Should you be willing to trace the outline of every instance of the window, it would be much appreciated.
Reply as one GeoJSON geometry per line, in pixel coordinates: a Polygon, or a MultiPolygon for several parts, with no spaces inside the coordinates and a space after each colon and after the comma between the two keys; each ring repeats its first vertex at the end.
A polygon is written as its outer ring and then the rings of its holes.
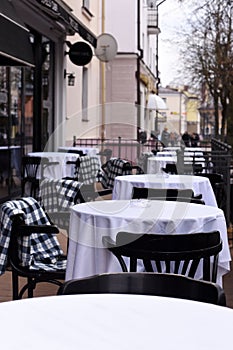
{"type": "Polygon", "coordinates": [[[88,105],[88,69],[85,67],[83,67],[82,76],[82,120],[84,121],[88,121],[88,109],[87,111],[88,105]]]}
{"type": "Polygon", "coordinates": [[[87,19],[91,20],[93,16],[92,12],[91,14],[90,4],[90,0],[83,0],[82,7],[82,12],[87,18],[87,19]]]}
{"type": "Polygon", "coordinates": [[[83,7],[89,10],[89,0],[83,0],[83,7]]]}

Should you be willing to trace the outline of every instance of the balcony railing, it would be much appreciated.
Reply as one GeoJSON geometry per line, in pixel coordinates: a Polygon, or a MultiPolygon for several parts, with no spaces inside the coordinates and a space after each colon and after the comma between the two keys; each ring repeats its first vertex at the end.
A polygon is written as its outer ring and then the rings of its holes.
{"type": "Polygon", "coordinates": [[[149,35],[158,35],[160,32],[160,30],[158,26],[158,9],[155,7],[151,8],[148,8],[147,13],[148,11],[147,20],[147,30],[149,35]]]}

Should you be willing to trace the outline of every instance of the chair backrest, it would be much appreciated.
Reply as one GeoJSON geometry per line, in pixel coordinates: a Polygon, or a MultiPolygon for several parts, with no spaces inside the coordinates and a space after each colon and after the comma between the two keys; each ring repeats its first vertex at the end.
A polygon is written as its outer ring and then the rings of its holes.
{"type": "Polygon", "coordinates": [[[47,157],[31,156],[24,155],[22,158],[22,178],[32,179],[33,180],[37,178],[43,178],[43,169],[49,165],[49,160],[47,157]],[[39,175],[39,171],[41,172],[39,175]]]}
{"type": "Polygon", "coordinates": [[[196,204],[205,205],[205,203],[202,199],[196,198],[180,197],[170,197],[166,196],[168,197],[151,197],[148,199],[152,200],[169,201],[185,202],[187,203],[196,204]]]}
{"type": "Polygon", "coordinates": [[[136,272],[138,259],[142,259],[146,271],[151,272],[155,271],[160,272],[172,273],[185,275],[189,277],[194,278],[199,267],[201,268],[201,279],[209,281],[216,282],[218,261],[219,252],[223,249],[219,231],[206,232],[185,234],[142,234],[126,232],[119,232],[116,237],[116,242],[112,241],[110,237],[104,236],[103,241],[104,246],[108,248],[117,258],[124,272],[129,271],[123,257],[130,257],[130,263],[129,272],[136,272]]]}
{"type": "Polygon", "coordinates": [[[41,163],[41,157],[37,157],[23,156],[22,159],[22,177],[25,178],[30,178],[35,179],[38,174],[38,170],[41,163]]]}
{"type": "Polygon", "coordinates": [[[226,300],[224,291],[221,287],[214,283],[192,279],[181,275],[157,273],[135,273],[118,273],[102,274],[80,279],[71,280],[64,283],[59,289],[57,295],[85,294],[111,293],[118,294],[131,294],[152,295],[186,299],[226,306],[226,300]]]}
{"type": "Polygon", "coordinates": [[[130,163],[128,161],[118,158],[113,158],[108,161],[102,166],[102,174],[101,183],[104,188],[108,188],[112,189],[114,186],[114,181],[116,176],[127,175],[132,174],[132,169],[127,169],[127,167],[130,167],[130,163]]]}
{"type": "Polygon", "coordinates": [[[176,174],[174,175],[178,174],[177,168],[176,164],[171,163],[167,163],[164,169],[163,167],[162,170],[166,172],[167,173],[172,174],[176,174]]]}
{"type": "Polygon", "coordinates": [[[192,189],[183,189],[163,188],[150,188],[144,187],[144,188],[134,186],[132,192],[132,199],[149,198],[163,197],[164,198],[175,197],[173,198],[181,197],[190,198],[190,199],[194,197],[194,193],[192,189]]]}
{"type": "Polygon", "coordinates": [[[98,155],[103,156],[105,157],[106,161],[106,162],[111,159],[112,155],[112,149],[107,148],[102,151],[100,151],[98,155]]]}
{"type": "Polygon", "coordinates": [[[18,248],[17,255],[12,255],[17,265],[17,258],[19,263],[22,266],[37,269],[45,269],[50,265],[56,264],[57,259],[63,255],[59,242],[56,236],[57,231],[52,226],[45,212],[38,202],[33,197],[27,197],[17,200],[7,201],[1,207],[0,230],[0,246],[3,248],[0,251],[0,274],[4,272],[6,267],[8,251],[12,238],[15,245],[17,244],[18,248]],[[15,219],[26,224],[28,228],[25,228],[25,233],[24,237],[19,235],[15,219]],[[56,234],[49,234],[47,231],[53,232],[56,234]],[[31,225],[34,227],[30,229],[31,225]]]}
{"type": "Polygon", "coordinates": [[[217,184],[222,184],[224,183],[223,176],[222,174],[216,173],[202,173],[197,175],[200,176],[208,178],[213,188],[214,190],[216,185],[217,184]]]}
{"type": "Polygon", "coordinates": [[[129,172],[132,174],[136,174],[136,175],[140,174],[144,174],[144,172],[142,168],[138,165],[132,165],[125,163],[123,167],[123,172],[125,175],[128,171],[129,172]]]}
{"type": "Polygon", "coordinates": [[[214,192],[218,206],[219,208],[224,210],[224,209],[226,205],[226,198],[227,196],[226,185],[224,181],[223,175],[218,173],[201,173],[196,175],[200,176],[205,177],[209,179],[210,182],[214,192]]]}
{"type": "Polygon", "coordinates": [[[29,187],[30,187],[29,191],[30,195],[37,199],[38,195],[39,185],[39,180],[43,179],[44,177],[44,169],[50,164],[49,159],[45,157],[33,156],[28,156],[26,155],[22,157],[22,161],[21,182],[21,186],[22,188],[21,195],[24,196],[26,191],[25,192],[25,187],[26,183],[29,183],[29,187]]]}
{"type": "Polygon", "coordinates": [[[85,155],[83,151],[81,150],[69,149],[67,153],[74,153],[79,155],[80,156],[84,156],[85,155]]]}
{"type": "Polygon", "coordinates": [[[49,179],[43,179],[40,184],[40,188],[39,192],[38,201],[45,211],[49,216],[54,224],[58,225],[59,227],[67,230],[69,229],[70,213],[70,209],[73,205],[81,202],[82,200],[81,191],[82,183],[79,182],[72,179],[49,179]]]}
{"type": "Polygon", "coordinates": [[[134,186],[132,192],[132,199],[145,199],[147,198],[153,200],[160,200],[175,201],[192,203],[205,205],[205,203],[202,199],[202,194],[195,196],[193,190],[191,189],[184,189],[162,188],[146,188],[138,187],[134,186]]]}
{"type": "Polygon", "coordinates": [[[100,165],[99,160],[97,156],[82,156],[77,159],[75,166],[75,175],[76,179],[86,185],[94,184],[97,180],[98,173],[100,169],[100,165]]]}
{"type": "Polygon", "coordinates": [[[80,196],[80,190],[82,186],[82,183],[71,179],[51,179],[45,178],[47,179],[42,180],[40,184],[40,189],[38,201],[43,208],[47,212],[52,212],[69,211],[71,206],[79,202],[80,196]]]}

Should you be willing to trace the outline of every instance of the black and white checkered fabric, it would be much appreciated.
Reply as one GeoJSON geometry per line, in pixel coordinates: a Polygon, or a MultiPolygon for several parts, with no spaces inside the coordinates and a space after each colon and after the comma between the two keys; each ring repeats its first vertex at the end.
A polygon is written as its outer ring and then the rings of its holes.
{"type": "Polygon", "coordinates": [[[108,188],[112,189],[114,186],[114,181],[116,176],[127,175],[133,174],[131,170],[125,170],[124,167],[125,165],[129,165],[130,167],[130,163],[128,161],[118,158],[112,158],[106,163],[102,170],[102,176],[101,183],[104,188],[108,188]]]}
{"type": "Polygon", "coordinates": [[[81,156],[79,159],[79,167],[77,167],[75,174],[77,176],[78,180],[82,182],[83,184],[88,185],[92,184],[98,181],[99,175],[100,165],[98,157],[94,156],[81,156]]]}
{"type": "Polygon", "coordinates": [[[45,210],[47,212],[54,213],[52,212],[69,211],[70,207],[77,203],[80,197],[79,192],[80,194],[80,189],[83,184],[79,182],[71,179],[60,179],[56,180],[45,178],[40,184],[39,198],[38,200],[39,202],[45,210]]]}
{"type": "MultiPolygon", "coordinates": [[[[33,233],[31,236],[19,237],[18,241],[19,243],[19,256],[22,266],[26,266],[32,269],[38,270],[40,269],[48,271],[57,270],[64,270],[66,267],[66,260],[61,259],[63,252],[60,247],[59,243],[55,234],[49,235],[42,232],[41,234],[37,233],[33,233]]],[[[50,225],[49,221],[43,209],[35,199],[31,197],[26,197],[19,200],[8,201],[1,206],[0,229],[0,275],[4,273],[7,265],[7,261],[8,251],[12,228],[13,219],[15,215],[21,215],[27,225],[50,225]]]]}

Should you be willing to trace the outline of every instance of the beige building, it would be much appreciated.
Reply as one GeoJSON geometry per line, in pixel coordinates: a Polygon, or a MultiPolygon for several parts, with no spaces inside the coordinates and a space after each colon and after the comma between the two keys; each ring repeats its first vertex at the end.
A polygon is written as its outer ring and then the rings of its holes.
{"type": "Polygon", "coordinates": [[[163,129],[166,126],[170,132],[172,131],[177,133],[181,136],[186,130],[190,133],[196,132],[200,134],[200,116],[198,108],[199,108],[199,100],[197,96],[190,93],[186,87],[174,88],[159,88],[159,96],[164,99],[168,108],[166,111],[160,112],[164,120],[161,123],[159,117],[159,124],[158,122],[160,133],[163,129]]]}
{"type": "MultiPolygon", "coordinates": [[[[66,132],[66,141],[72,140],[74,135],[77,138],[96,138],[100,136],[101,122],[102,117],[100,103],[101,105],[101,93],[100,89],[101,85],[100,79],[101,75],[101,61],[95,56],[94,47],[91,47],[93,57],[90,62],[83,66],[78,66],[71,62],[67,54],[66,66],[67,72],[75,74],[75,82],[74,86],[67,86],[67,95],[66,118],[65,126],[66,132]]],[[[83,24],[87,28],[98,37],[101,32],[101,1],[68,0],[65,2],[72,8],[75,15],[83,24]]],[[[86,42],[77,34],[70,37],[68,35],[67,40],[72,44],[79,42],[86,42]]],[[[69,42],[65,49],[69,52],[69,42]]]]}

